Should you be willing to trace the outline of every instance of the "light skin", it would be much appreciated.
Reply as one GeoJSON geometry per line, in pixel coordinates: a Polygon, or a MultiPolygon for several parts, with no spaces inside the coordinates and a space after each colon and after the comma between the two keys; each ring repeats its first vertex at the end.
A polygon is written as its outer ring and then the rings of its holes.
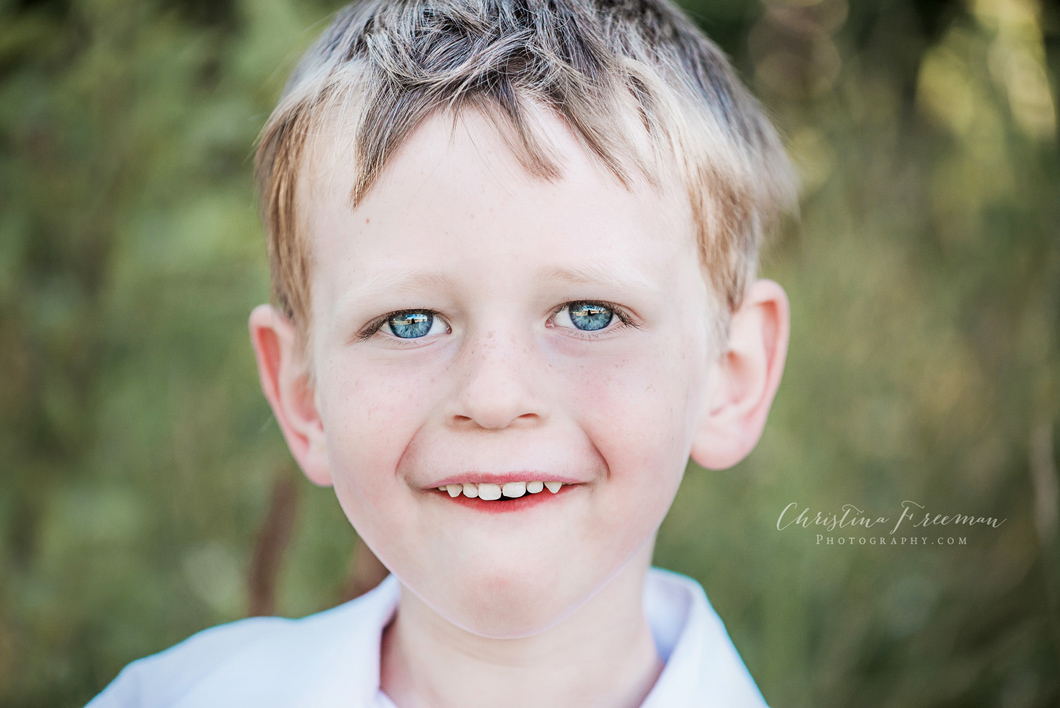
{"type": "Polygon", "coordinates": [[[726,469],[745,457],[758,441],[783,370],[788,336],[788,303],[780,285],[756,280],[731,320],[727,343],[711,342],[711,299],[698,261],[690,213],[676,185],[657,193],[640,179],[630,192],[588,155],[560,119],[541,111],[541,126],[562,158],[562,179],[553,183],[527,175],[485,116],[469,110],[454,124],[437,115],[414,131],[358,208],[348,206],[353,174],[339,137],[321,139],[298,188],[313,248],[311,340],[307,355],[298,345],[293,324],[269,305],[255,308],[249,322],[264,391],[298,465],[314,483],[331,486],[359,535],[402,584],[401,600],[381,644],[381,687],[400,708],[497,706],[639,706],[663,669],[640,604],[656,532],[674,498],[689,456],[708,469],[726,469]],[[511,513],[489,513],[457,503],[437,487],[477,476],[564,480],[572,486],[511,513]],[[399,311],[432,314],[429,331],[413,338],[387,315],[399,311]],[[611,322],[599,330],[585,330],[586,314],[571,302],[594,303],[594,314],[611,322]]]}

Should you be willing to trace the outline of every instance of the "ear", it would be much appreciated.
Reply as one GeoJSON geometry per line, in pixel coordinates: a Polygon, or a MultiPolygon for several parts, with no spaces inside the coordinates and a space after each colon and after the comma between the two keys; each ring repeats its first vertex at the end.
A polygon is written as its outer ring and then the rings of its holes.
{"type": "Polygon", "coordinates": [[[249,320],[250,334],[257,361],[261,386],[292,454],[308,478],[317,485],[326,486],[332,484],[323,427],[302,351],[297,342],[296,329],[289,319],[270,305],[260,305],[253,310],[249,320]]]}
{"type": "Polygon", "coordinates": [[[790,328],[789,304],[784,290],[773,280],[757,280],[751,287],[740,309],[732,315],[727,351],[723,351],[713,371],[714,377],[693,442],[691,456],[701,466],[708,469],[726,469],[736,464],[748,455],[760,438],[784,368],[790,328]]]}

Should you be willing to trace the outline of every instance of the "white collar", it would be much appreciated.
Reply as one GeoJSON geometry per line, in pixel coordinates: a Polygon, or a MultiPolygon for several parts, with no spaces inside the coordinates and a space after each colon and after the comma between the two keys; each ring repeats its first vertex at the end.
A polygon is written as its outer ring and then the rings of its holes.
{"type": "Polygon", "coordinates": [[[651,568],[645,582],[644,607],[660,655],[666,662],[666,666],[641,708],[676,708],[685,706],[699,708],[766,708],[766,704],[728,635],[721,620],[711,606],[701,586],[692,578],[666,570],[651,568]]]}
{"type": "MultiPolygon", "coordinates": [[[[766,708],[766,704],[699,583],[689,577],[661,569],[650,568],[645,581],[644,608],[660,656],[667,664],[641,708],[766,708]]],[[[379,690],[381,633],[396,611],[401,588],[396,577],[391,574],[376,588],[358,599],[323,614],[342,614],[355,627],[356,631],[332,633],[331,637],[343,637],[345,645],[330,655],[334,660],[321,662],[319,674],[330,678],[315,685],[322,689],[305,702],[305,706],[350,705],[351,696],[355,697],[353,705],[376,708],[392,708],[393,704],[379,690]]]]}

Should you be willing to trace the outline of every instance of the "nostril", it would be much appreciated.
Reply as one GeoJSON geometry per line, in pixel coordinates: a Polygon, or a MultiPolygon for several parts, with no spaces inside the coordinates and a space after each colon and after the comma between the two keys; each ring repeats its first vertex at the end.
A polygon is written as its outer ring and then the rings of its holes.
{"type": "Polygon", "coordinates": [[[489,430],[501,430],[514,426],[523,426],[537,424],[544,417],[536,413],[526,413],[513,416],[495,412],[493,413],[481,413],[474,415],[457,414],[452,417],[453,423],[460,427],[474,427],[489,430]]]}

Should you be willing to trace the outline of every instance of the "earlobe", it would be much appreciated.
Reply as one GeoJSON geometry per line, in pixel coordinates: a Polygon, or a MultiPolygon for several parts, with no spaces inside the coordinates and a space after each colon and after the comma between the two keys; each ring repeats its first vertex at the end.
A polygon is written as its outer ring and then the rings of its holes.
{"type": "Polygon", "coordinates": [[[295,327],[284,315],[269,305],[260,305],[252,311],[249,321],[250,334],[257,361],[261,386],[292,454],[308,478],[317,485],[326,486],[332,483],[327,457],[326,440],[321,419],[297,339],[295,327]]]}
{"type": "Polygon", "coordinates": [[[726,469],[736,464],[749,454],[760,438],[780,381],[786,357],[790,325],[789,303],[781,285],[769,280],[757,280],[751,287],[739,311],[732,315],[728,345],[715,368],[713,381],[694,437],[691,456],[701,466],[708,469],[726,469]]]}

